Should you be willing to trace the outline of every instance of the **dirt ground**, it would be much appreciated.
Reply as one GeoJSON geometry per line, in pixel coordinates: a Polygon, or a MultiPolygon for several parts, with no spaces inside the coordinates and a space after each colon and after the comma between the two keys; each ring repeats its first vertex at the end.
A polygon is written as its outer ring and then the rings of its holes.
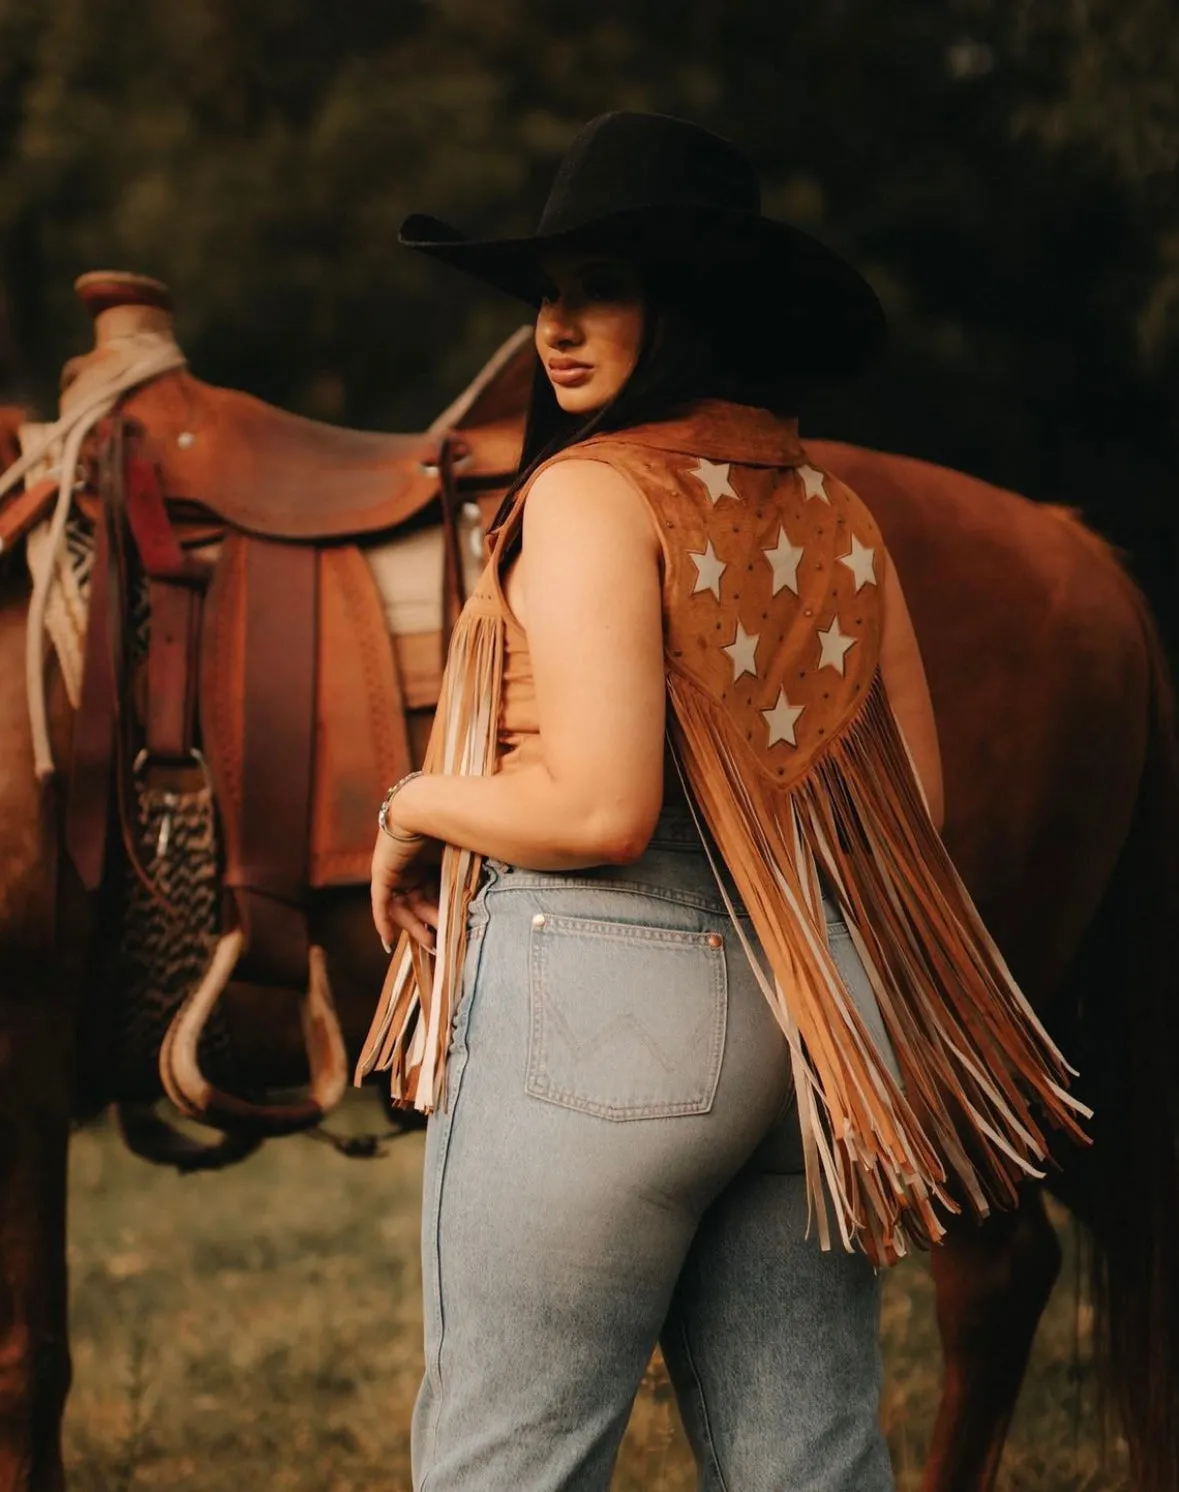
{"type": "MultiPolygon", "coordinates": [[[[421,1135],[396,1140],[377,1160],[349,1161],[305,1137],[270,1143],[248,1161],[223,1175],[180,1177],[131,1157],[108,1120],[77,1133],[73,1145],[70,1205],[74,1386],[65,1423],[70,1492],[239,1492],[409,1492],[408,1419],[421,1365],[417,1229],[421,1135]]],[[[1040,1331],[999,1483],[1002,1492],[1129,1492],[1121,1448],[1101,1467],[1088,1369],[1088,1307],[1078,1302],[1073,1229],[1059,1213],[1066,1265],[1040,1331]]],[[[916,1492],[932,1422],[940,1367],[928,1270],[920,1259],[889,1273],[883,1309],[887,1379],[883,1407],[899,1492],[916,1492]]],[[[695,1483],[666,1380],[657,1364],[649,1371],[632,1418],[612,1492],[687,1492],[695,1483]]],[[[337,1128],[383,1128],[376,1104],[364,1095],[345,1107],[337,1128]]]]}

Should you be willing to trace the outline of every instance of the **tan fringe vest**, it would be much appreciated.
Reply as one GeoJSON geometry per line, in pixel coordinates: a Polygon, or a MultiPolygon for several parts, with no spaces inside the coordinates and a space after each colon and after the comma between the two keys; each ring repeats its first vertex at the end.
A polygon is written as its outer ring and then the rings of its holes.
{"type": "MultiPolygon", "coordinates": [[[[751,917],[761,948],[744,948],[789,1044],[812,1210],[822,1247],[830,1247],[829,1197],[841,1240],[884,1263],[944,1235],[943,1213],[1015,1204],[1018,1181],[1037,1174],[1048,1149],[1031,1106],[1079,1139],[1081,1106],[1064,1091],[1069,1069],[1016,985],[958,876],[933,825],[880,678],[884,544],[869,511],[842,482],[808,464],[792,421],[706,400],[681,419],[591,438],[553,458],[601,460],[625,476],[649,504],[662,539],[665,636],[671,739],[685,782],[751,917]],[[835,892],[876,996],[903,1078],[898,1088],[846,990],[827,946],[819,870],[835,892]]],[[[401,937],[357,1073],[390,1068],[393,1101],[429,1112],[441,1101],[451,1013],[462,977],[466,911],[482,862],[469,850],[448,846],[444,853],[437,959],[401,937]]],[[[521,523],[526,487],[491,543],[491,560],[455,631],[426,768],[443,774],[495,771],[507,609],[498,578],[504,548],[521,523]]]]}

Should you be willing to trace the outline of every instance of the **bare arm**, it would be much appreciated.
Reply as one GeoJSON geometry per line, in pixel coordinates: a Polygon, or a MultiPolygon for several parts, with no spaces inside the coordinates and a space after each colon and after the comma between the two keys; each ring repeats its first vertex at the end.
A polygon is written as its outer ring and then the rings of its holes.
{"type": "Polygon", "coordinates": [[[932,821],[940,832],[944,819],[944,801],[939,742],[924,667],[904,596],[893,563],[886,562],[883,586],[884,620],[880,664],[885,690],[913,762],[916,775],[925,795],[932,821]]]}
{"type": "Polygon", "coordinates": [[[558,870],[636,858],[648,841],[661,805],[664,727],[666,705],[658,541],[644,501],[618,473],[598,461],[568,461],[539,477],[526,502],[520,575],[524,604],[518,608],[527,632],[534,674],[542,756],[538,764],[484,778],[432,774],[411,781],[394,804],[396,828],[441,839],[523,867],[558,870]]]}

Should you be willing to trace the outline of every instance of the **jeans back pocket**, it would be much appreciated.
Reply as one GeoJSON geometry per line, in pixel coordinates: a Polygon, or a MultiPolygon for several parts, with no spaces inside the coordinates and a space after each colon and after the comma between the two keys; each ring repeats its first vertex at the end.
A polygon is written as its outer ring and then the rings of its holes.
{"type": "Polygon", "coordinates": [[[723,1056],[727,1003],[727,983],[724,945],[719,933],[697,932],[545,913],[532,920],[529,969],[530,1021],[526,1092],[539,1099],[615,1121],[705,1113],[711,1108],[723,1056]]]}

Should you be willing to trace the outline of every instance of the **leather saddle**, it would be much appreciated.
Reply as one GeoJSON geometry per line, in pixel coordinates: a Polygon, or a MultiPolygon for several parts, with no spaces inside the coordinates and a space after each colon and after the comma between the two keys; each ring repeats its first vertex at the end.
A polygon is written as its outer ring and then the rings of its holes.
{"type": "Polygon", "coordinates": [[[122,405],[123,414],[143,426],[169,502],[190,504],[244,533],[271,539],[310,543],[362,538],[399,528],[437,500],[444,453],[463,483],[502,478],[513,469],[519,450],[518,420],[474,430],[463,440],[454,429],[419,435],[381,434],[341,428],[293,415],[242,392],[213,387],[180,370],[131,394],[122,405]]]}
{"type": "MultiPolygon", "coordinates": [[[[87,888],[100,886],[108,860],[108,835],[132,795],[118,789],[132,773],[178,780],[198,766],[213,788],[224,848],[225,923],[236,938],[233,976],[288,987],[315,987],[317,950],[309,942],[307,914],[314,889],[367,883],[377,802],[384,787],[420,763],[438,693],[447,638],[478,560],[482,530],[519,461],[520,419],[532,363],[524,335],[516,334],[429,431],[411,436],[347,430],[289,414],[244,393],[208,385],[180,365],[126,391],[84,448],[78,504],[97,523],[85,650],[65,820],[66,846],[87,888]],[[145,660],[127,667],[131,574],[146,586],[150,616],[145,660]]],[[[96,348],[66,367],[63,409],[118,372],[119,360],[172,335],[167,287],[139,275],[84,275],[75,288],[95,320],[96,348]]],[[[0,501],[0,543],[45,515],[55,482],[0,501]]],[[[269,1120],[271,1133],[316,1122],[323,1105],[313,1102],[269,1120]]],[[[181,1106],[206,1119],[211,1109],[188,1092],[181,1106]]],[[[229,1106],[228,1121],[259,1118],[229,1106]]]]}

